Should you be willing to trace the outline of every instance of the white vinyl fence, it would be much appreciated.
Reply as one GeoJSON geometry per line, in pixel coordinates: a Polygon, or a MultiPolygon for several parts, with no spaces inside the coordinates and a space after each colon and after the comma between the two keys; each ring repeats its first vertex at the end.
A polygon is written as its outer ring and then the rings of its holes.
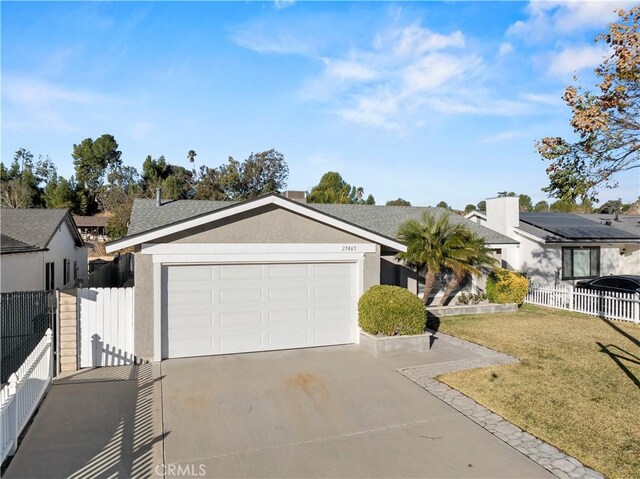
{"type": "Polygon", "coordinates": [[[18,370],[10,376],[9,383],[0,390],[0,463],[4,461],[7,457],[15,453],[19,436],[33,414],[52,381],[53,373],[53,359],[52,332],[49,328],[42,339],[18,370]]]}
{"type": "Polygon", "coordinates": [[[134,349],[134,287],[127,288],[88,288],[78,289],[78,333],[79,367],[93,367],[135,364],[134,349]]]}
{"type": "Polygon", "coordinates": [[[640,323],[640,294],[626,293],[595,291],[568,286],[538,285],[531,285],[525,299],[528,303],[573,311],[605,318],[640,323]]]}

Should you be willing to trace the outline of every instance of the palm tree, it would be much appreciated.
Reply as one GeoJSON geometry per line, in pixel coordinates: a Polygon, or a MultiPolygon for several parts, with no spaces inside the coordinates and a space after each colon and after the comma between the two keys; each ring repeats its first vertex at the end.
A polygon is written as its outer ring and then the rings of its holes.
{"type": "Polygon", "coordinates": [[[399,227],[397,238],[407,245],[407,252],[397,253],[397,258],[420,271],[425,270],[425,284],[423,302],[426,305],[438,275],[446,268],[455,271],[464,268],[473,252],[463,247],[470,233],[464,225],[451,223],[447,212],[443,212],[438,218],[426,210],[420,220],[408,220],[399,227]]]}
{"type": "Polygon", "coordinates": [[[461,245],[464,250],[464,254],[458,254],[455,256],[467,258],[458,262],[451,268],[453,276],[446,286],[440,302],[440,306],[444,306],[448,299],[456,288],[460,285],[467,275],[480,276],[497,266],[497,259],[493,256],[491,251],[485,245],[484,239],[475,234],[468,232],[461,245]]]}

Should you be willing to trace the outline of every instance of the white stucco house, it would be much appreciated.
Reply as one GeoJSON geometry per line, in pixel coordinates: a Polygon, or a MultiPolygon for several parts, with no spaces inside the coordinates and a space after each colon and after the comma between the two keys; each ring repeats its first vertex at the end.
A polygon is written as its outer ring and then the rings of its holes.
{"type": "Polygon", "coordinates": [[[72,217],[67,209],[17,209],[1,208],[0,213],[0,292],[51,290],[61,287],[87,275],[87,248],[82,241],[72,217]]]}
{"type": "Polygon", "coordinates": [[[518,247],[502,251],[501,257],[502,267],[525,273],[533,283],[546,284],[564,284],[573,285],[578,280],[614,274],[640,274],[640,218],[631,217],[605,218],[600,215],[583,215],[567,213],[539,213],[519,212],[519,197],[500,197],[487,199],[487,212],[473,211],[466,215],[467,219],[514,239],[519,243],[518,247]]]}
{"type": "Polygon", "coordinates": [[[271,194],[240,202],[184,200],[168,202],[138,199],[134,202],[127,236],[108,243],[105,250],[110,253],[133,247],[135,264],[134,353],[137,358],[158,361],[171,358],[355,343],[359,341],[356,302],[367,288],[380,284],[396,285],[418,293],[423,277],[396,260],[396,254],[407,249],[397,237],[398,227],[407,220],[421,218],[425,212],[450,214],[451,221],[464,224],[484,239],[486,246],[499,252],[518,245],[514,240],[445,210],[434,208],[345,204],[306,204],[301,194],[295,202],[286,191],[283,196],[271,194]]]}

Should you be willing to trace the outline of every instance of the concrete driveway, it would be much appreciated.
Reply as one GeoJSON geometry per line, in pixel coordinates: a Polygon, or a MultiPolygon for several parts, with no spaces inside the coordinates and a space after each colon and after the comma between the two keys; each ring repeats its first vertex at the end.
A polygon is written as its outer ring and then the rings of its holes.
{"type": "Polygon", "coordinates": [[[6,473],[6,478],[41,477],[375,477],[434,477],[443,478],[552,477],[550,473],[393,369],[426,359],[457,357],[459,352],[443,350],[377,359],[355,345],[175,360],[137,367],[107,368],[80,371],[54,384],[6,473]]]}
{"type": "Polygon", "coordinates": [[[207,475],[222,477],[510,477],[552,477],[549,472],[498,439],[385,364],[354,345],[346,346],[174,360],[162,362],[163,419],[165,431],[164,452],[167,466],[174,464],[174,470],[205,471],[207,475]]]}

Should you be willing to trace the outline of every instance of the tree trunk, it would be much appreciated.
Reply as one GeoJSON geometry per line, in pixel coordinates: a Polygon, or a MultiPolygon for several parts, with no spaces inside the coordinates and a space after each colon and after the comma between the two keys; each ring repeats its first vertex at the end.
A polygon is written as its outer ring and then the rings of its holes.
{"type": "Polygon", "coordinates": [[[440,301],[440,306],[444,306],[448,299],[456,288],[458,287],[464,277],[463,275],[456,273],[454,275],[445,288],[443,295],[440,301]]]}
{"type": "Polygon", "coordinates": [[[431,291],[432,290],[436,280],[436,277],[434,273],[428,270],[427,269],[425,276],[425,286],[423,296],[423,302],[425,306],[427,305],[431,291]]]}

